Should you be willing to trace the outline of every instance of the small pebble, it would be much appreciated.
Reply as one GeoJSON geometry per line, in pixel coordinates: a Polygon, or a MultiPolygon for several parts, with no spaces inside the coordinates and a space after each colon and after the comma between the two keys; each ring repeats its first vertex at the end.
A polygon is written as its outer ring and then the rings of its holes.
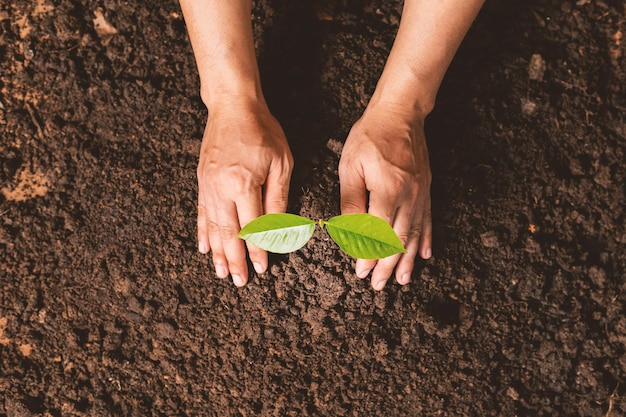
{"type": "Polygon", "coordinates": [[[546,70],[546,62],[540,54],[533,54],[531,57],[528,68],[528,75],[531,80],[542,81],[546,70]]]}

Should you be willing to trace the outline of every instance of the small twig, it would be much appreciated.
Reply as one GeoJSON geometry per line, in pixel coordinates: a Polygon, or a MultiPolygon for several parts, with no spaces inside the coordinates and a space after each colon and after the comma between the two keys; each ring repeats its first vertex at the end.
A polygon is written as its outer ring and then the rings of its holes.
{"type": "Polygon", "coordinates": [[[44,139],[43,131],[39,122],[32,107],[27,103],[25,103],[24,106],[28,112],[34,125],[36,126],[38,135],[41,140],[45,140],[44,139]]]}
{"type": "Polygon", "coordinates": [[[616,346],[610,339],[610,337],[608,327],[608,323],[605,323],[604,325],[604,329],[607,340],[612,346],[616,346]]]}
{"type": "Polygon", "coordinates": [[[48,51],[51,53],[67,52],[77,48],[80,46],[80,43],[76,43],[76,44],[70,47],[66,48],[50,50],[48,51]]]}
{"type": "Polygon", "coordinates": [[[605,417],[610,417],[613,407],[613,400],[616,395],[618,389],[620,384],[619,385],[619,381],[618,381],[616,386],[612,393],[610,395],[608,401],[608,407],[605,417]]]}
{"type": "Polygon", "coordinates": [[[230,308],[224,301],[220,299],[220,301],[222,304],[226,309],[226,310],[230,311],[230,308]]]}

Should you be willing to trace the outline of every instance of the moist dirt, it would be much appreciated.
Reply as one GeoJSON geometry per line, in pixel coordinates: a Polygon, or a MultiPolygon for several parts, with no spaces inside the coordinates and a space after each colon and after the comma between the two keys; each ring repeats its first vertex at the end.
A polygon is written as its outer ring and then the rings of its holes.
{"type": "MultiPolygon", "coordinates": [[[[487,2],[463,43],[441,87],[437,105],[426,124],[433,174],[434,258],[417,261],[411,284],[403,287],[391,282],[379,293],[354,275],[352,261],[320,230],[301,251],[271,258],[270,270],[240,289],[216,277],[209,258],[196,252],[196,164],[207,113],[199,97],[197,72],[179,5],[176,1],[76,0],[1,1],[0,5],[0,416],[621,416],[626,414],[626,124],[625,5],[617,0],[487,2]]],[[[296,160],[288,210],[315,219],[339,215],[338,161],[344,139],[369,100],[390,50],[400,18],[401,2],[377,0],[310,1],[262,0],[254,2],[253,21],[263,83],[269,106],[284,127],[296,160]]]]}

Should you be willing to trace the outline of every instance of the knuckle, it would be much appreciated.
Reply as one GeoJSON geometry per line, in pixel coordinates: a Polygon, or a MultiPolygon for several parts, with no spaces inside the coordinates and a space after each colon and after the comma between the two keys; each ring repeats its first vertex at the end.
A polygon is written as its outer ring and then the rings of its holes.
{"type": "Polygon", "coordinates": [[[213,168],[215,164],[207,160],[207,158],[201,158],[198,164],[196,171],[196,175],[199,182],[202,183],[206,182],[211,179],[215,170],[213,168]]]}
{"type": "Polygon", "coordinates": [[[235,259],[226,255],[228,266],[229,271],[231,274],[242,275],[243,267],[243,265],[241,261],[237,259],[235,259]]]}
{"type": "Polygon", "coordinates": [[[224,241],[230,241],[237,238],[237,236],[240,230],[239,227],[237,227],[230,225],[221,225],[223,226],[218,226],[219,234],[220,238],[224,241]]]}
{"type": "Polygon", "coordinates": [[[219,249],[213,249],[212,252],[212,261],[214,265],[226,265],[228,264],[224,253],[223,250],[219,249]]]}
{"type": "Polygon", "coordinates": [[[207,223],[208,232],[211,234],[219,234],[220,226],[215,222],[211,220],[208,220],[207,223]]]}
{"type": "Polygon", "coordinates": [[[397,258],[395,257],[385,258],[379,261],[375,269],[375,274],[371,277],[376,281],[377,281],[383,278],[386,280],[392,275],[394,269],[397,262],[397,258]]]}
{"type": "Polygon", "coordinates": [[[345,178],[349,176],[355,174],[356,170],[353,164],[346,158],[341,158],[339,163],[338,170],[338,175],[340,179],[345,178]]]}
{"type": "Polygon", "coordinates": [[[256,167],[249,167],[241,165],[231,167],[211,168],[210,167],[198,168],[197,174],[198,180],[198,185],[200,189],[207,192],[211,195],[223,198],[227,196],[248,192],[252,189],[259,187],[264,183],[266,172],[256,167]]]}
{"type": "Polygon", "coordinates": [[[347,212],[351,213],[355,212],[359,212],[363,211],[363,210],[360,204],[355,201],[349,200],[344,198],[344,199],[341,203],[341,208],[342,212],[347,212]]]}
{"type": "MultiPolygon", "coordinates": [[[[288,184],[290,182],[291,174],[293,170],[294,163],[293,159],[290,154],[285,158],[281,159],[277,165],[277,170],[279,180],[282,185],[288,184]]],[[[266,182],[266,178],[260,178],[259,184],[260,183],[266,182]]],[[[273,166],[269,169],[273,171],[273,166]]]]}
{"type": "Polygon", "coordinates": [[[382,180],[382,182],[385,186],[385,190],[391,195],[398,195],[408,193],[412,194],[417,192],[417,185],[413,176],[405,170],[398,169],[379,171],[379,175],[382,180]]]}
{"type": "Polygon", "coordinates": [[[428,206],[424,212],[423,217],[423,222],[426,222],[431,223],[432,221],[432,212],[430,206],[428,206]]]}
{"type": "Polygon", "coordinates": [[[399,233],[398,236],[403,245],[405,246],[411,241],[419,239],[419,238],[421,234],[421,226],[417,225],[412,227],[407,231],[403,233],[399,233]]]}
{"type": "Polygon", "coordinates": [[[292,154],[289,150],[286,155],[285,162],[285,166],[290,173],[294,165],[294,159],[292,154]]]}
{"type": "Polygon", "coordinates": [[[288,200],[286,196],[281,196],[266,200],[266,202],[265,203],[267,207],[275,207],[273,208],[279,207],[283,208],[287,207],[288,203],[288,200]]]}
{"type": "Polygon", "coordinates": [[[409,231],[408,236],[409,240],[414,239],[418,239],[421,234],[422,229],[420,224],[415,224],[409,231]]]}
{"type": "Polygon", "coordinates": [[[228,254],[226,255],[228,264],[228,268],[231,275],[238,275],[245,280],[247,280],[246,262],[245,258],[243,259],[237,257],[229,256],[228,254]]]}

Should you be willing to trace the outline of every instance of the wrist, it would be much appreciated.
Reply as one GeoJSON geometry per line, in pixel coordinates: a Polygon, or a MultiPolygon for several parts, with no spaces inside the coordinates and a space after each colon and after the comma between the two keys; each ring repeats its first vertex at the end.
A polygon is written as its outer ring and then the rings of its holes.
{"type": "Polygon", "coordinates": [[[236,123],[243,123],[252,120],[266,120],[273,117],[265,100],[261,94],[260,96],[247,92],[241,93],[227,92],[212,95],[210,100],[205,102],[210,120],[230,120],[236,123]]]}
{"type": "Polygon", "coordinates": [[[386,69],[381,76],[368,107],[382,105],[391,107],[404,113],[410,114],[417,118],[424,119],[434,108],[437,89],[430,86],[428,82],[419,78],[409,68],[403,71],[386,69]]]}
{"type": "Polygon", "coordinates": [[[268,108],[259,83],[252,81],[248,82],[244,81],[239,81],[235,83],[213,83],[205,88],[205,84],[202,84],[200,94],[203,102],[209,111],[225,106],[230,106],[259,107],[268,108]]]}

